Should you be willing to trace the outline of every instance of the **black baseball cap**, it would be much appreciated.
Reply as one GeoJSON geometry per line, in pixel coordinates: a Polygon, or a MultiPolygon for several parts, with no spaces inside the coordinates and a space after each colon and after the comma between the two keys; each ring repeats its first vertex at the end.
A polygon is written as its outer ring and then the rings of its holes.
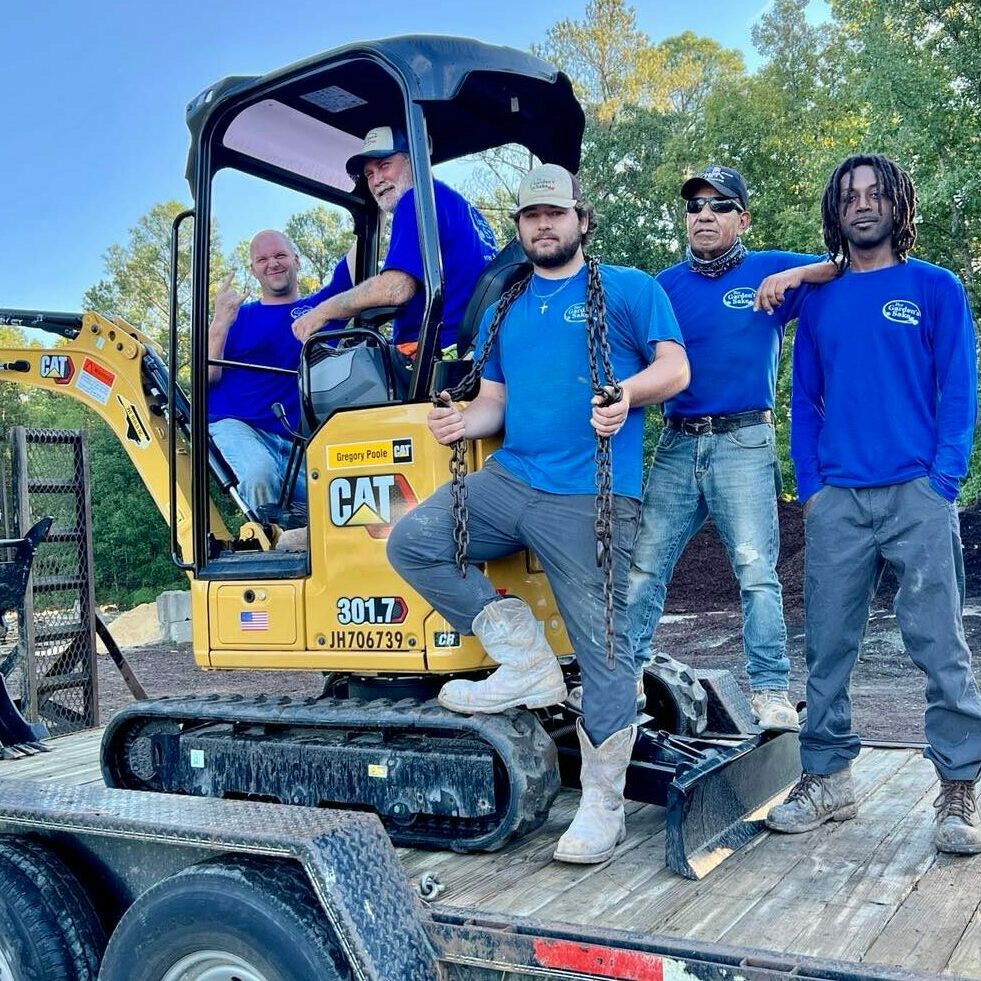
{"type": "Polygon", "coordinates": [[[717,165],[709,165],[703,172],[688,179],[683,183],[680,193],[683,198],[687,200],[695,196],[696,189],[702,184],[708,184],[725,197],[738,200],[744,210],[748,210],[748,191],[742,175],[734,169],[717,165]]]}

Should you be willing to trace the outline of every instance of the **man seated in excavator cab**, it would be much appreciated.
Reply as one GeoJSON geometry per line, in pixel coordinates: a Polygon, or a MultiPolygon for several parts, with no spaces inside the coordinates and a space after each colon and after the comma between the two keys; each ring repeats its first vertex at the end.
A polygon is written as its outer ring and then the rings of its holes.
{"type": "MultiPolygon", "coordinates": [[[[344,291],[328,296],[293,322],[293,333],[301,343],[333,320],[348,320],[371,308],[397,307],[392,320],[392,342],[406,369],[415,358],[424,308],[423,268],[407,139],[402,129],[381,125],[368,131],[361,150],[347,161],[347,171],[356,182],[363,179],[380,210],[391,217],[391,240],[381,271],[344,291]]],[[[480,212],[458,192],[435,178],[433,184],[445,293],[439,345],[444,354],[456,344],[458,327],[481,272],[497,253],[494,233],[480,212]]]]}
{"type": "MultiPolygon", "coordinates": [[[[208,403],[209,433],[238,479],[238,494],[253,512],[278,501],[286,478],[292,443],[288,432],[272,407],[282,405],[288,424],[296,429],[300,414],[296,375],[302,346],[290,330],[295,320],[317,305],[323,297],[337,291],[337,282],[351,281],[345,260],[340,263],[330,284],[309,298],[299,296],[300,256],[294,244],[280,231],[268,229],[258,232],[250,242],[250,271],[260,285],[260,299],[248,303],[232,284],[234,270],[226,279],[217,294],[208,336],[209,359],[237,364],[210,364],[208,371],[209,398],[208,403]]],[[[292,498],[303,505],[306,501],[306,483],[301,474],[292,498]]]]}
{"type": "MultiPolygon", "coordinates": [[[[391,217],[391,239],[381,271],[354,285],[350,276],[352,254],[338,264],[330,284],[317,295],[318,303],[293,321],[291,330],[300,344],[321,329],[336,326],[367,311],[394,307],[392,322],[393,365],[399,390],[407,390],[409,373],[417,351],[421,321],[424,313],[423,266],[408,145],[404,132],[396,127],[378,126],[366,133],[361,150],[347,161],[346,170],[356,183],[362,180],[381,211],[391,217]]],[[[433,179],[439,245],[445,284],[444,312],[439,334],[439,347],[444,355],[455,348],[459,326],[480,274],[496,255],[496,241],[492,229],[478,210],[458,192],[441,181],[433,179]]],[[[286,530],[277,541],[278,550],[301,551],[307,546],[307,529],[302,527],[286,530]]]]}

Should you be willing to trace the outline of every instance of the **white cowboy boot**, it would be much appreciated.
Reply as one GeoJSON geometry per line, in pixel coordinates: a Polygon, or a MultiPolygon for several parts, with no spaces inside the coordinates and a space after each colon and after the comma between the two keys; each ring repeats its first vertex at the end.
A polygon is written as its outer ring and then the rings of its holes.
{"type": "Polygon", "coordinates": [[[544,628],[524,601],[511,597],[490,603],[474,618],[472,628],[487,653],[500,667],[484,680],[478,681],[455,679],[446,683],[439,692],[438,701],[444,707],[460,713],[498,713],[517,706],[540,708],[559,704],[568,696],[561,668],[544,636],[544,628]]]}
{"type": "Polygon", "coordinates": [[[579,808],[570,826],[560,839],[553,856],[556,860],[579,864],[591,864],[604,862],[611,857],[616,847],[625,837],[624,790],[626,775],[637,731],[636,726],[632,725],[613,733],[598,747],[594,747],[583,726],[581,719],[577,719],[577,730],[582,754],[581,775],[582,794],[579,808]]]}

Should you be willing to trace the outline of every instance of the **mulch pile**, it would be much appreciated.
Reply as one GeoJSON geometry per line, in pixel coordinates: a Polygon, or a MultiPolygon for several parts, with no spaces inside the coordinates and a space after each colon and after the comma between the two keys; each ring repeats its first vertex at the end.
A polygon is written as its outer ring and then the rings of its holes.
{"type": "MultiPolygon", "coordinates": [[[[692,613],[739,608],[739,591],[722,543],[710,521],[692,539],[678,564],[666,598],[665,613],[692,613]]],[[[791,618],[803,611],[804,532],[801,508],[797,503],[780,501],[778,508],[781,544],[778,571],[783,590],[785,613],[791,618]]],[[[961,511],[960,520],[965,564],[967,596],[981,596],[981,504],[976,504],[961,511]]],[[[877,595],[877,604],[891,605],[897,584],[888,570],[877,595]]]]}

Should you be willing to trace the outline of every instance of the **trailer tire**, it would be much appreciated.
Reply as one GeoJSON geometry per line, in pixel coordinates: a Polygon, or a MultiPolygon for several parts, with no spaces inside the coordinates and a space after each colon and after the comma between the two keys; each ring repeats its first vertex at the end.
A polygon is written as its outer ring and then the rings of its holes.
{"type": "Polygon", "coordinates": [[[66,864],[44,845],[27,838],[0,837],[0,981],[95,981],[106,942],[105,932],[86,890],[66,864]]]}
{"type": "Polygon", "coordinates": [[[345,981],[352,976],[303,868],[287,860],[242,856],[208,861],[181,871],[146,890],[128,909],[109,940],[98,981],[185,981],[202,976],[216,979],[242,977],[264,981],[345,981]]]}

